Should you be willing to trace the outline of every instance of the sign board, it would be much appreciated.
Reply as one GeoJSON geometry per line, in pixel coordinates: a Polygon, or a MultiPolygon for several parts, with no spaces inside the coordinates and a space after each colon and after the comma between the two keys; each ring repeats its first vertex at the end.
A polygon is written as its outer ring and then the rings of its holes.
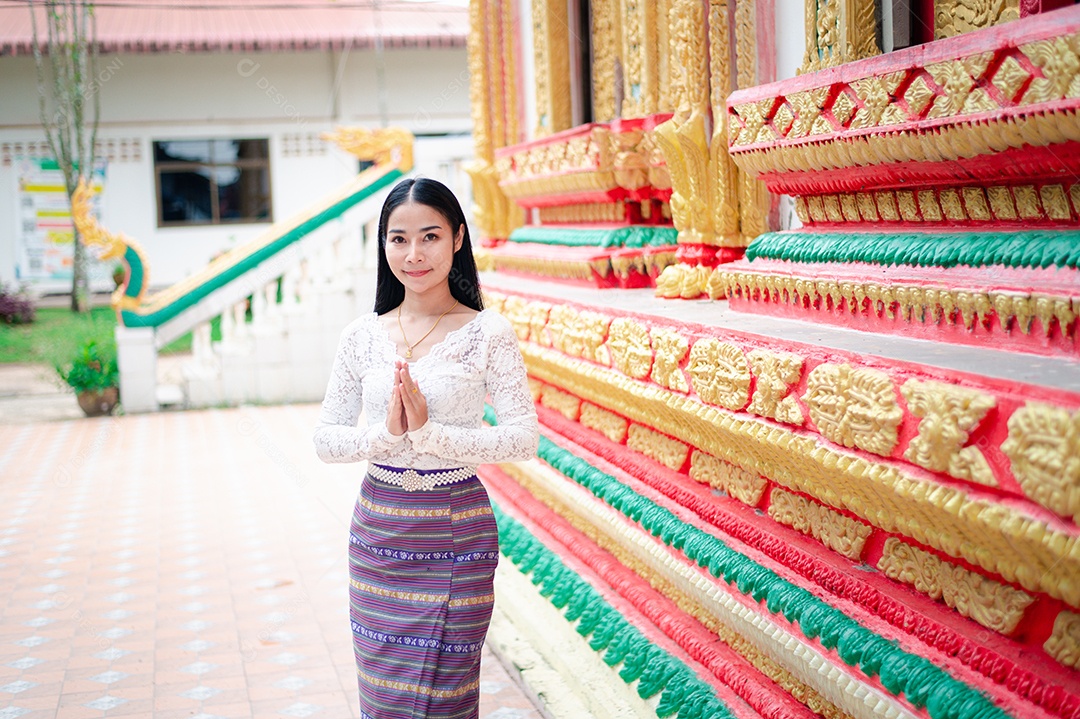
{"type": "MultiPolygon", "coordinates": [[[[50,159],[22,159],[17,161],[18,173],[18,225],[15,275],[19,281],[71,280],[73,272],[73,228],[69,202],[62,172],[56,162],[50,159]]],[[[94,199],[93,204],[94,214],[100,218],[100,197],[104,187],[105,163],[98,163],[93,174],[94,199]]],[[[97,260],[92,249],[87,254],[87,267],[90,280],[106,278],[111,274],[110,268],[97,260]]]]}

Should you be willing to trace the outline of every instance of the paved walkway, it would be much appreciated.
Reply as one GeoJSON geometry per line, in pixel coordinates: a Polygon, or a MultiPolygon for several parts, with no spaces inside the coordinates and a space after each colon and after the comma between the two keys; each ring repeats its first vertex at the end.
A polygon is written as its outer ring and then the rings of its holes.
{"type": "MultiPolygon", "coordinates": [[[[165,413],[126,417],[0,425],[0,718],[105,717],[356,717],[355,676],[347,618],[347,531],[358,480],[357,466],[325,466],[314,457],[310,437],[317,407],[304,405],[165,413]]],[[[481,686],[481,719],[539,719],[540,715],[492,654],[485,652],[481,686]]]]}

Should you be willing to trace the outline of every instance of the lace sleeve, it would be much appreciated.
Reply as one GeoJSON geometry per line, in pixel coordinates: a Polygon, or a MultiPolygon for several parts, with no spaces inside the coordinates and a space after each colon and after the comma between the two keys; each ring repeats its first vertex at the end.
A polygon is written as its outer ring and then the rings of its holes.
{"type": "Polygon", "coordinates": [[[329,463],[343,463],[385,458],[394,452],[404,439],[405,435],[393,436],[383,423],[362,427],[356,427],[362,406],[361,380],[356,366],[358,357],[356,331],[355,326],[351,326],[342,333],[313,439],[317,455],[323,461],[329,463]]]}
{"type": "Polygon", "coordinates": [[[538,419],[529,389],[525,366],[512,326],[499,316],[499,326],[490,334],[486,372],[486,385],[498,422],[498,426],[475,428],[460,427],[443,424],[430,420],[418,430],[408,433],[414,449],[465,465],[528,460],[537,453],[539,438],[538,419]]]}

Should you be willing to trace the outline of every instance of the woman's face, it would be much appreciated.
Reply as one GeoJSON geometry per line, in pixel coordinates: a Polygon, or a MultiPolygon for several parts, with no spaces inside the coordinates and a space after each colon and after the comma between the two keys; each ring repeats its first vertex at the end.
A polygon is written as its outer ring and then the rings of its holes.
{"type": "Polygon", "coordinates": [[[391,271],[407,290],[421,294],[436,287],[446,286],[455,253],[461,248],[465,226],[458,228],[457,234],[453,233],[447,219],[436,209],[410,200],[394,209],[388,218],[385,251],[386,258],[391,271]]]}

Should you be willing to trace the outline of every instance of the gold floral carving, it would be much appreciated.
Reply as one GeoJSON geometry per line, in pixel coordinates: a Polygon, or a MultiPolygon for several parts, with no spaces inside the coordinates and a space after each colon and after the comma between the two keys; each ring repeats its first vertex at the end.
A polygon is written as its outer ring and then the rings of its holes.
{"type": "Polygon", "coordinates": [[[592,48],[593,52],[592,71],[593,117],[596,122],[608,122],[618,117],[615,106],[616,98],[616,65],[621,63],[622,44],[620,4],[619,0],[591,0],[592,48]]]}
{"type": "Polygon", "coordinates": [[[659,87],[657,28],[657,3],[653,0],[621,0],[622,34],[622,48],[624,63],[624,87],[622,117],[641,117],[656,113],[659,87]]]}
{"type": "Polygon", "coordinates": [[[624,202],[613,202],[574,204],[539,208],[540,224],[602,223],[612,223],[621,222],[626,219],[626,212],[624,202]]]}
{"type": "Polygon", "coordinates": [[[1071,412],[1063,408],[1035,402],[1030,402],[1013,413],[1008,422],[1009,435],[1000,448],[1010,459],[1012,472],[1028,497],[1051,510],[1074,521],[1080,520],[1080,411],[1071,412]]]}
{"type": "Polygon", "coordinates": [[[530,377],[528,379],[528,383],[530,394],[534,403],[539,402],[544,386],[545,385],[541,382],[530,377]]]}
{"type": "Polygon", "coordinates": [[[692,266],[680,263],[668,265],[656,279],[656,295],[660,297],[690,299],[698,297],[704,293],[706,284],[710,276],[709,269],[702,266],[692,266]]]}
{"type": "Polygon", "coordinates": [[[811,435],[707,405],[694,398],[625,377],[622,373],[568,357],[552,350],[529,344],[521,346],[529,374],[636,422],[645,423],[691,446],[856,517],[891,534],[901,534],[950,556],[957,557],[1033,592],[1040,592],[1080,607],[1080,540],[1074,534],[1020,508],[970,493],[962,487],[947,485],[912,475],[893,463],[878,462],[829,447],[811,435]]]}
{"type": "Polygon", "coordinates": [[[792,387],[798,383],[802,373],[803,359],[799,356],[760,349],[755,349],[747,355],[756,379],[755,388],[751,404],[747,408],[748,412],[798,426],[803,424],[803,415],[796,397],[790,394],[792,387]]]}
{"type": "Polygon", "coordinates": [[[736,89],[743,89],[757,85],[757,78],[756,25],[755,21],[756,3],[751,0],[737,0],[735,4],[735,25],[736,89]]]}
{"type": "Polygon", "coordinates": [[[696,481],[708,485],[725,493],[750,507],[756,507],[760,501],[767,484],[766,480],[737,466],[695,449],[691,457],[691,465],[689,476],[696,481]]]}
{"type": "Polygon", "coordinates": [[[626,419],[588,402],[581,402],[580,423],[586,427],[604,435],[613,442],[621,443],[626,439],[629,423],[626,419]]]}
{"type": "Polygon", "coordinates": [[[886,540],[877,568],[891,579],[913,585],[916,590],[936,600],[940,600],[963,616],[967,617],[992,630],[1008,635],[1014,630],[1034,598],[1026,593],[941,559],[935,555],[893,537],[886,540]]]}
{"type": "Polygon", "coordinates": [[[490,3],[479,1],[470,3],[469,9],[470,19],[470,29],[467,41],[468,62],[470,81],[470,99],[473,131],[472,132],[477,161],[490,164],[494,159],[494,146],[489,125],[492,113],[490,87],[486,54],[488,39],[487,11],[490,3]]]}
{"type": "Polygon", "coordinates": [[[674,470],[678,471],[685,463],[689,449],[687,445],[683,443],[641,425],[631,424],[629,428],[626,446],[674,470]]]}
{"type": "Polygon", "coordinates": [[[687,367],[694,391],[705,402],[735,410],[742,410],[748,402],[751,376],[746,357],[741,349],[734,345],[710,337],[696,341],[691,349],[687,367]]]}
{"type": "Polygon", "coordinates": [[[653,361],[653,356],[649,330],[638,322],[628,318],[617,318],[611,322],[607,341],[613,365],[629,377],[641,379],[649,375],[653,361]]]}
{"type": "Polygon", "coordinates": [[[1044,644],[1044,648],[1048,654],[1060,663],[1068,667],[1075,668],[1080,667],[1080,614],[1062,609],[1055,620],[1052,633],[1044,644]]]}
{"type": "Polygon", "coordinates": [[[1019,19],[1019,0],[940,0],[934,4],[934,40],[941,39],[1019,19]]]}
{"type": "Polygon", "coordinates": [[[549,385],[545,385],[541,388],[540,399],[540,405],[558,412],[570,420],[577,420],[580,414],[581,402],[577,397],[549,385]]]}
{"type": "Polygon", "coordinates": [[[650,333],[651,342],[655,352],[651,376],[652,380],[664,387],[680,392],[688,392],[690,388],[685,375],[679,367],[682,361],[687,355],[689,348],[689,341],[679,333],[664,328],[653,328],[650,333]]]}
{"type": "Polygon", "coordinates": [[[807,390],[802,399],[809,409],[810,417],[823,436],[846,447],[855,447],[884,456],[889,456],[897,443],[897,429],[903,417],[903,409],[897,404],[893,383],[887,374],[877,370],[827,363],[823,363],[812,370],[807,380],[807,390]]]}
{"type": "Polygon", "coordinates": [[[1052,101],[1067,97],[1076,97],[1080,92],[1080,33],[1066,36],[1037,41],[1020,46],[1019,50],[1029,58],[1040,71],[1041,77],[1035,77],[1022,97],[1022,104],[1040,103],[1052,101]]]}
{"type": "Polygon", "coordinates": [[[971,389],[935,381],[912,380],[905,382],[901,389],[909,410],[915,416],[920,418],[917,435],[910,442],[904,454],[905,458],[917,465],[961,479],[996,487],[997,482],[986,458],[978,447],[966,446],[970,434],[996,404],[993,396],[971,389]]]}
{"type": "Polygon", "coordinates": [[[559,305],[552,308],[549,322],[547,326],[553,347],[568,355],[606,364],[609,359],[606,348],[602,347],[606,338],[610,319],[597,313],[589,311],[580,311],[564,305],[559,305]]]}
{"type": "Polygon", "coordinates": [[[1040,192],[1043,207],[1049,219],[1057,221],[1069,220],[1072,218],[1064,187],[1060,184],[1042,185],[1040,192]]]}
{"type": "Polygon", "coordinates": [[[771,518],[804,534],[812,536],[826,546],[853,561],[859,561],[866,541],[872,532],[872,527],[843,515],[818,503],[796,494],[776,489],[770,495],[768,513],[771,518]]]}

